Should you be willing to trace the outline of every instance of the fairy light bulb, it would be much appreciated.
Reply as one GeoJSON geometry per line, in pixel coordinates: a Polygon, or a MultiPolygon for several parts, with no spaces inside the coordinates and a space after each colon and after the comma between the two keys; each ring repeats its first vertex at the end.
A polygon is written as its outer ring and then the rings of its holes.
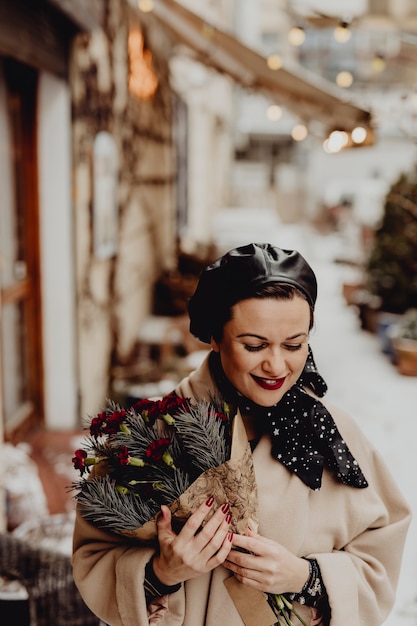
{"type": "Polygon", "coordinates": [[[280,106],[276,105],[270,105],[267,109],[267,110],[266,114],[268,119],[272,121],[278,121],[282,116],[282,110],[280,106]]]}
{"type": "Polygon", "coordinates": [[[384,71],[386,67],[386,61],[383,55],[381,54],[376,54],[372,60],[371,63],[371,67],[374,73],[380,73],[384,71]]]}
{"type": "Polygon", "coordinates": [[[323,146],[324,151],[329,154],[334,154],[338,153],[342,149],[339,143],[330,137],[324,141],[323,146]]]}
{"type": "Polygon", "coordinates": [[[356,144],[360,144],[364,142],[367,136],[367,132],[365,128],[363,127],[358,126],[352,130],[352,135],[351,133],[352,141],[356,144]]]}
{"type": "Polygon", "coordinates": [[[353,82],[353,77],[350,71],[342,71],[337,74],[336,78],[336,82],[338,86],[343,88],[347,88],[351,86],[353,82]]]}
{"type": "Polygon", "coordinates": [[[141,11],[145,13],[150,12],[153,10],[154,6],[153,0],[138,0],[138,7],[141,11]]]}
{"type": "Polygon", "coordinates": [[[326,153],[330,154],[331,152],[331,150],[329,146],[329,139],[327,138],[323,143],[323,149],[326,153]]]}
{"type": "Polygon", "coordinates": [[[351,39],[352,33],[347,24],[340,24],[335,28],[333,32],[333,36],[336,42],[342,44],[346,43],[351,39]]]}
{"type": "Polygon", "coordinates": [[[267,60],[267,64],[270,69],[275,71],[281,69],[283,62],[282,57],[278,54],[272,54],[268,56],[267,60]]]}
{"type": "Polygon", "coordinates": [[[348,143],[349,139],[348,135],[345,131],[341,131],[337,130],[338,131],[332,131],[328,139],[328,145],[331,152],[338,152],[344,148],[348,143]]]}
{"type": "Polygon", "coordinates": [[[298,141],[298,142],[302,141],[307,137],[308,133],[307,127],[302,124],[298,124],[293,127],[293,128],[291,132],[291,135],[294,141],[298,141]]]}
{"type": "Polygon", "coordinates": [[[288,39],[291,45],[296,46],[300,46],[304,43],[306,36],[305,32],[303,28],[299,26],[298,26],[291,28],[291,29],[288,34],[288,39]]]}

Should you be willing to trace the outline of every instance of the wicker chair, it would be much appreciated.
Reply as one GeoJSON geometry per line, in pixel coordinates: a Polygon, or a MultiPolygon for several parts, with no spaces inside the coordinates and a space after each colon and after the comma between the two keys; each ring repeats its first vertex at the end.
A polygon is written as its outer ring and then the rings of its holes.
{"type": "MultiPolygon", "coordinates": [[[[15,620],[11,622],[19,626],[92,626],[99,626],[100,620],[92,614],[83,601],[74,583],[70,558],[67,554],[43,547],[37,547],[31,540],[16,536],[12,533],[0,534],[0,575],[10,580],[17,580],[26,588],[28,595],[28,622],[17,624],[15,620]]],[[[4,619],[5,615],[0,614],[0,623],[5,625],[10,623],[4,619]]],[[[5,613],[7,602],[2,601],[3,613],[5,613]]]]}

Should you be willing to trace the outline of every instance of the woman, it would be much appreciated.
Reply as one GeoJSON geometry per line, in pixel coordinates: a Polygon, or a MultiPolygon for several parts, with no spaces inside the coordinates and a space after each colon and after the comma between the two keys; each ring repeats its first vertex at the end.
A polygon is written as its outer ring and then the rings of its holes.
{"type": "Polygon", "coordinates": [[[127,544],[123,538],[100,531],[78,516],[74,536],[74,577],[83,597],[95,613],[112,626],[142,626],[152,623],[170,626],[271,626],[275,621],[264,609],[265,594],[288,594],[307,625],[338,626],[380,626],[392,608],[410,512],[381,458],[350,417],[320,401],[327,388],[317,371],[308,343],[318,288],[313,270],[297,251],[288,251],[266,244],[250,244],[232,250],[204,270],[189,304],[190,331],[212,348],[202,365],[175,389],[179,397],[207,397],[216,392],[240,412],[251,445],[258,495],[259,527],[238,535],[230,532],[231,514],[227,503],[217,509],[200,532],[196,532],[214,505],[210,494],[177,535],[172,531],[170,509],[162,506],[158,524],[158,550],[127,544]]]}

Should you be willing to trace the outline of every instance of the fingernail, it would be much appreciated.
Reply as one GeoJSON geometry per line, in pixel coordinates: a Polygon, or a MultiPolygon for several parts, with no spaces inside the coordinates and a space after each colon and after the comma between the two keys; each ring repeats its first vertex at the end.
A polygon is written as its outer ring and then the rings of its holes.
{"type": "Polygon", "coordinates": [[[231,524],[230,523],[232,519],[232,514],[230,513],[229,512],[226,516],[225,520],[227,524],[231,524]]]}
{"type": "Polygon", "coordinates": [[[221,508],[222,511],[225,515],[228,512],[229,508],[229,502],[228,504],[227,502],[223,504],[221,508]]]}
{"type": "Polygon", "coordinates": [[[210,496],[205,503],[207,507],[211,507],[213,505],[214,501],[214,497],[212,496],[210,496]]]}
{"type": "Polygon", "coordinates": [[[233,538],[233,532],[229,532],[227,537],[228,537],[229,542],[232,542],[233,538]]]}

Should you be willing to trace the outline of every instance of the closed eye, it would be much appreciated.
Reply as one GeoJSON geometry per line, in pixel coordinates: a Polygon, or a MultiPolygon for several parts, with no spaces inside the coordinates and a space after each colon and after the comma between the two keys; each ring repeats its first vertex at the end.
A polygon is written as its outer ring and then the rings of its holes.
{"type": "Polygon", "coordinates": [[[296,351],[301,349],[302,348],[302,344],[284,344],[285,349],[289,350],[290,351],[296,351]]]}
{"type": "Polygon", "coordinates": [[[249,352],[256,352],[266,348],[267,346],[267,344],[262,344],[254,346],[252,345],[244,344],[244,348],[249,352]]]}

